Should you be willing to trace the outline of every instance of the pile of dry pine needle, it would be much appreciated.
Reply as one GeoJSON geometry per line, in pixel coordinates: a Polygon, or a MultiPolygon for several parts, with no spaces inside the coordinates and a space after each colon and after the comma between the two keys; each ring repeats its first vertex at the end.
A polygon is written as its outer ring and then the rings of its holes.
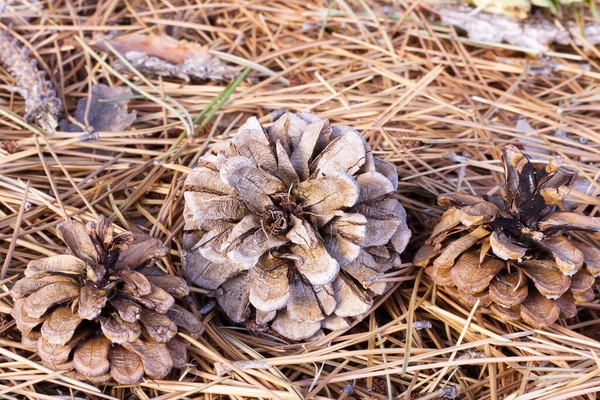
{"type": "Polygon", "coordinates": [[[81,140],[81,132],[32,133],[36,128],[24,121],[24,98],[8,90],[16,84],[5,69],[0,69],[0,260],[8,269],[0,291],[0,396],[7,398],[185,398],[332,398],[357,397],[416,399],[456,398],[473,399],[592,399],[600,388],[599,304],[588,304],[577,318],[537,331],[518,324],[506,324],[464,307],[437,291],[419,269],[411,267],[410,257],[442,211],[435,205],[435,195],[458,190],[481,194],[497,192],[501,166],[491,155],[507,142],[524,145],[533,159],[546,160],[559,153],[583,178],[568,200],[575,209],[599,216],[600,139],[597,99],[600,95],[600,54],[596,48],[559,47],[544,57],[513,46],[477,44],[438,24],[434,13],[420,1],[272,1],[197,2],[184,0],[74,1],[19,0],[12,3],[1,15],[0,30],[8,29],[48,73],[63,104],[62,115],[74,115],[77,101],[88,96],[96,83],[132,88],[127,107],[138,115],[130,129],[119,132],[101,132],[96,140],[81,140]],[[311,111],[338,124],[352,125],[362,133],[378,156],[396,163],[401,180],[399,196],[407,210],[414,235],[402,269],[384,276],[396,285],[360,324],[315,342],[292,344],[275,337],[253,335],[241,327],[228,326],[215,309],[204,316],[208,332],[189,346],[193,358],[189,368],[173,373],[167,381],[147,381],[137,387],[97,386],[66,379],[36,363],[35,357],[21,349],[19,334],[9,316],[11,283],[20,277],[29,260],[65,251],[54,230],[66,215],[88,221],[103,213],[125,228],[146,231],[165,242],[171,251],[163,261],[170,273],[179,274],[184,178],[200,153],[230,135],[252,113],[268,124],[271,111],[282,109],[311,111]],[[187,81],[129,72],[121,73],[112,68],[117,58],[111,52],[92,45],[100,35],[151,32],[208,45],[210,52],[242,73],[236,81],[187,81]],[[215,373],[214,363],[229,360],[265,360],[270,369],[238,369],[221,377],[215,373]],[[187,136],[192,118],[196,122],[194,138],[187,136]]]}

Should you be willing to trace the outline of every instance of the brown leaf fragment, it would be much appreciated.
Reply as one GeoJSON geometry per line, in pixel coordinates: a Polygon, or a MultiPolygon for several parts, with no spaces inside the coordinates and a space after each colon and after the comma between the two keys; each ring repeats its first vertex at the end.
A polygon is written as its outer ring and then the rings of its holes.
{"type": "Polygon", "coordinates": [[[168,347],[163,343],[148,342],[138,339],[132,342],[124,344],[123,347],[124,347],[137,355],[141,359],[145,373],[152,378],[156,379],[160,379],[166,376],[171,370],[173,366],[173,362],[168,347]]]}
{"type": "Polygon", "coordinates": [[[152,287],[147,277],[136,271],[133,271],[129,269],[125,269],[127,270],[120,271],[115,274],[120,279],[128,286],[132,293],[136,296],[144,296],[152,292],[152,287]]]}
{"type": "Polygon", "coordinates": [[[545,233],[553,233],[561,230],[572,231],[582,231],[592,233],[596,233],[600,232],[600,218],[595,218],[571,212],[553,212],[542,218],[538,223],[538,228],[545,233]]]}
{"type": "Polygon", "coordinates": [[[508,237],[504,233],[495,231],[490,235],[490,244],[493,251],[495,255],[504,260],[518,260],[524,257],[527,251],[527,248],[519,245],[510,241],[508,237]]]}
{"type": "Polygon", "coordinates": [[[25,270],[25,277],[30,278],[39,278],[50,273],[59,273],[72,275],[83,274],[86,272],[86,262],[72,255],[56,255],[30,261],[25,270]]]}
{"type": "Polygon", "coordinates": [[[571,277],[571,280],[569,290],[575,294],[579,295],[588,290],[593,286],[595,282],[595,278],[586,270],[582,269],[577,272],[576,274],[571,277]]]}
{"type": "Polygon", "coordinates": [[[190,336],[195,337],[199,337],[204,331],[204,325],[196,316],[196,315],[189,311],[176,304],[171,307],[171,309],[167,312],[167,316],[176,324],[178,328],[184,329],[190,336]]]}
{"type": "Polygon", "coordinates": [[[582,252],[577,249],[571,242],[570,240],[562,236],[552,236],[554,237],[545,238],[539,242],[539,246],[552,253],[556,263],[556,265],[566,276],[571,276],[577,272],[582,267],[584,260],[582,252]]]}
{"type": "Polygon", "coordinates": [[[21,340],[21,344],[27,349],[33,351],[35,351],[39,341],[41,337],[41,331],[38,329],[33,330],[27,333],[20,329],[22,333],[21,340]]]}
{"type": "Polygon", "coordinates": [[[97,288],[91,285],[85,285],[80,288],[78,303],[78,315],[82,318],[88,320],[95,320],[100,314],[107,301],[107,290],[97,288]]]}
{"type": "Polygon", "coordinates": [[[478,227],[478,228],[466,235],[460,237],[449,244],[446,247],[442,252],[439,257],[437,257],[433,263],[433,265],[439,268],[451,268],[455,263],[456,258],[472,247],[476,243],[490,234],[489,231],[482,227],[478,227]]]}
{"type": "Polygon", "coordinates": [[[521,320],[521,310],[520,306],[511,307],[507,308],[495,303],[490,306],[491,313],[496,316],[502,320],[508,322],[516,322],[521,320]]]}
{"type": "Polygon", "coordinates": [[[188,363],[187,346],[184,341],[177,338],[172,338],[167,344],[168,350],[169,348],[170,355],[173,361],[173,367],[178,368],[184,368],[188,363]]]}
{"type": "Polygon", "coordinates": [[[138,304],[133,301],[125,299],[114,299],[110,301],[110,304],[115,310],[123,321],[131,323],[135,322],[139,319],[141,315],[142,307],[138,304]]]}
{"type": "Polygon", "coordinates": [[[363,314],[369,310],[373,302],[374,301],[349,278],[348,278],[342,273],[332,282],[334,297],[337,305],[334,311],[337,316],[344,317],[351,317],[363,314]]]}
{"type": "Polygon", "coordinates": [[[161,241],[146,234],[139,233],[134,235],[134,241],[128,245],[126,249],[120,251],[116,265],[116,269],[121,270],[126,270],[135,268],[143,264],[152,259],[157,259],[166,255],[166,248],[161,241]]]}
{"type": "Polygon", "coordinates": [[[134,384],[142,379],[144,371],[140,358],[134,353],[121,346],[112,346],[109,351],[110,370],[110,374],[113,378],[115,380],[121,384],[134,384]]]}
{"type": "Polygon", "coordinates": [[[460,207],[464,207],[476,204],[484,201],[481,197],[464,193],[452,193],[438,196],[437,201],[440,206],[451,207],[449,206],[460,207]]]}
{"type": "Polygon", "coordinates": [[[175,298],[180,299],[189,294],[189,288],[186,281],[182,278],[176,276],[170,275],[164,275],[160,276],[145,276],[150,282],[164,290],[168,293],[175,298]]]}
{"type": "Polygon", "coordinates": [[[553,324],[558,319],[560,312],[559,308],[554,303],[554,302],[538,292],[534,290],[532,290],[526,300],[521,305],[521,316],[525,322],[537,328],[541,328],[553,324]]]}
{"type": "Polygon", "coordinates": [[[100,317],[101,330],[106,337],[113,343],[120,344],[129,343],[137,339],[141,334],[141,328],[138,322],[134,322],[132,323],[123,321],[117,314],[113,314],[108,317],[100,317]]]}
{"type": "Polygon", "coordinates": [[[223,294],[216,298],[219,305],[225,313],[233,322],[240,323],[247,319],[250,313],[249,303],[250,283],[248,273],[242,273],[225,282],[221,287],[223,294]]]}
{"type": "Polygon", "coordinates": [[[469,252],[461,255],[454,266],[451,270],[451,276],[453,281],[459,290],[472,294],[480,292],[487,288],[490,282],[496,274],[504,268],[504,264],[502,261],[488,257],[480,266],[479,259],[479,255],[475,252],[469,252]]]}
{"type": "Polygon", "coordinates": [[[88,233],[86,226],[82,223],[75,221],[67,221],[58,225],[57,229],[61,238],[65,243],[73,255],[74,255],[92,265],[98,263],[98,252],[88,233]]]}
{"type": "Polygon", "coordinates": [[[290,295],[290,290],[288,278],[288,272],[290,267],[287,261],[279,259],[265,253],[261,258],[256,266],[250,270],[250,286],[249,299],[251,304],[259,310],[266,312],[278,310],[284,307],[288,302],[290,295]]]}
{"type": "Polygon", "coordinates": [[[25,299],[19,299],[14,302],[13,308],[11,310],[11,315],[14,319],[16,323],[18,329],[22,332],[28,332],[36,327],[43,322],[47,318],[34,318],[28,315],[24,308],[25,299]]]}
{"type": "Polygon", "coordinates": [[[489,291],[485,291],[473,294],[470,294],[464,291],[458,290],[459,295],[458,300],[466,306],[472,308],[477,304],[477,301],[479,301],[479,307],[489,307],[492,303],[492,299],[490,295],[489,291]]]}
{"type": "Polygon", "coordinates": [[[566,276],[557,268],[555,263],[549,260],[528,260],[520,263],[520,265],[523,271],[533,282],[540,293],[546,297],[555,298],[559,297],[568,290],[571,282],[570,278],[566,276]]]}
{"type": "Polygon", "coordinates": [[[296,321],[290,318],[285,310],[280,310],[271,325],[276,332],[292,340],[297,341],[309,338],[320,330],[321,326],[321,322],[302,322],[296,321]]]}
{"type": "Polygon", "coordinates": [[[177,333],[177,325],[165,314],[160,314],[154,311],[146,309],[142,309],[140,321],[143,329],[143,333],[146,339],[163,343],[167,342],[173,338],[177,333]]]}
{"type": "Polygon", "coordinates": [[[15,300],[23,298],[40,289],[52,283],[62,282],[66,282],[75,283],[76,281],[72,278],[67,276],[59,275],[51,275],[47,276],[44,276],[36,279],[26,278],[21,279],[15,283],[12,289],[11,294],[13,299],[15,300]]]}
{"type": "Polygon", "coordinates": [[[75,299],[79,294],[79,285],[69,282],[56,282],[43,287],[35,292],[25,299],[23,309],[30,317],[37,318],[41,317],[46,311],[56,305],[75,299]]]}
{"type": "Polygon", "coordinates": [[[435,257],[439,254],[441,254],[441,249],[437,250],[433,245],[425,244],[420,247],[415,256],[413,262],[416,266],[421,267],[425,267],[430,264],[431,259],[435,257]]]}
{"type": "Polygon", "coordinates": [[[451,269],[447,268],[441,268],[434,266],[430,266],[425,269],[425,271],[431,278],[434,283],[440,286],[453,286],[454,284],[452,277],[450,273],[451,269]]]}
{"type": "Polygon", "coordinates": [[[77,346],[74,353],[73,360],[74,368],[80,373],[89,377],[100,375],[109,371],[110,366],[108,358],[108,352],[112,342],[102,335],[97,335],[87,339],[77,346]]]}
{"type": "Polygon", "coordinates": [[[41,328],[41,332],[44,338],[51,344],[60,345],[64,345],[72,338],[75,331],[82,320],[76,313],[75,315],[69,306],[63,306],[55,309],[44,322],[41,328]]]}
{"type": "Polygon", "coordinates": [[[583,257],[585,266],[588,272],[596,277],[600,276],[600,250],[596,247],[582,242],[576,241],[570,242],[578,249],[582,252],[583,257]]]}
{"type": "Polygon", "coordinates": [[[579,294],[573,293],[573,297],[576,303],[581,304],[585,303],[589,303],[595,299],[595,296],[593,288],[591,288],[579,294]]]}
{"type": "Polygon", "coordinates": [[[444,239],[447,236],[448,232],[460,224],[462,214],[461,210],[454,207],[447,209],[438,222],[432,230],[430,237],[426,242],[426,244],[432,244],[441,242],[437,237],[441,235],[444,239]]]}
{"type": "MultiPolygon", "coordinates": [[[[132,97],[132,92],[129,88],[123,87],[112,87],[102,84],[96,84],[91,86],[91,100],[88,108],[88,97],[81,98],[78,102],[74,118],[81,124],[89,123],[89,127],[93,128],[95,132],[119,132],[127,130],[136,119],[136,112],[127,113],[128,97],[132,97]],[[87,108],[89,110],[86,115],[87,108]]],[[[66,120],[62,120],[60,124],[61,130],[67,132],[81,132],[83,131],[79,125],[75,124],[71,124],[66,120]]]]}
{"type": "Polygon", "coordinates": [[[575,300],[573,296],[570,292],[566,292],[559,298],[554,300],[555,305],[559,308],[560,312],[560,317],[568,319],[577,316],[577,309],[575,300]]]}
{"type": "Polygon", "coordinates": [[[523,302],[528,294],[528,286],[525,284],[520,284],[518,273],[511,274],[504,274],[498,275],[496,280],[492,281],[489,287],[489,292],[493,301],[504,307],[513,307],[523,302]]]}
{"type": "Polygon", "coordinates": [[[490,221],[497,215],[500,211],[498,207],[492,203],[487,202],[482,200],[481,202],[468,206],[461,209],[460,219],[462,224],[468,227],[473,226],[477,226],[490,221]]]}

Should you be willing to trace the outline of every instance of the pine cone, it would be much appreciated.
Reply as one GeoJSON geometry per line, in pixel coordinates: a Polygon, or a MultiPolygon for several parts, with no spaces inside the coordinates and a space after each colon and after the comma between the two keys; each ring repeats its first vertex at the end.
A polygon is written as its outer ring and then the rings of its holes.
{"type": "Polygon", "coordinates": [[[558,204],[568,196],[576,174],[564,170],[559,156],[536,172],[527,157],[514,146],[506,146],[502,152],[505,175],[506,196],[502,208],[477,196],[458,193],[438,197],[438,204],[450,207],[443,215],[429,238],[416,254],[414,264],[423,267],[435,283],[443,287],[465,305],[472,307],[478,299],[481,310],[494,314],[506,321],[524,321],[536,327],[542,327],[553,323],[561,316],[567,318],[577,315],[576,303],[590,302],[595,297],[592,286],[600,271],[600,249],[581,240],[582,235],[600,239],[600,219],[571,212],[556,211],[558,204]],[[582,234],[575,237],[571,232],[582,234]]]}
{"type": "Polygon", "coordinates": [[[370,148],[358,132],[350,127],[334,126],[310,113],[285,114],[265,131],[256,118],[250,118],[239,130],[227,148],[216,155],[205,155],[187,178],[185,197],[184,273],[189,280],[212,293],[227,316],[235,323],[245,322],[250,326],[272,327],[278,333],[293,340],[306,339],[318,333],[321,328],[335,329],[349,327],[346,317],[360,316],[371,307],[374,295],[383,294],[389,285],[378,281],[378,275],[400,264],[399,254],[403,251],[411,235],[405,221],[405,211],[394,196],[398,182],[396,169],[392,164],[372,156],[370,148]]]}
{"type": "Polygon", "coordinates": [[[145,374],[152,378],[162,378],[170,372],[173,366],[180,367],[187,361],[184,343],[174,338],[180,327],[193,336],[201,335],[204,326],[192,313],[175,304],[175,299],[189,294],[189,288],[182,278],[163,274],[160,270],[147,266],[148,262],[165,255],[166,250],[160,241],[147,235],[127,232],[116,234],[110,221],[102,216],[97,223],[64,222],[57,229],[72,254],[58,255],[31,261],[25,271],[25,277],[17,282],[12,289],[14,306],[11,313],[23,337],[23,343],[35,350],[46,365],[55,370],[70,371],[81,378],[99,382],[113,379],[124,384],[137,383],[145,374]]]}

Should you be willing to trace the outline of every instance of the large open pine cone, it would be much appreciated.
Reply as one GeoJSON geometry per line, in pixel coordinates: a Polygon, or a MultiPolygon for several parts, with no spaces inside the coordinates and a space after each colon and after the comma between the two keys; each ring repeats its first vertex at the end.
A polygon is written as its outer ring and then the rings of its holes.
{"type": "Polygon", "coordinates": [[[70,371],[81,378],[96,381],[114,380],[126,384],[137,382],[145,375],[152,378],[162,378],[170,372],[173,366],[180,367],[187,363],[186,344],[174,337],[182,327],[189,335],[198,336],[203,332],[203,324],[190,312],[175,304],[175,299],[189,294],[189,288],[182,278],[163,274],[160,270],[147,266],[148,262],[165,255],[166,250],[160,241],[143,234],[122,233],[116,235],[110,221],[102,217],[96,223],[65,222],[58,226],[58,231],[71,253],[31,261],[25,271],[25,277],[17,282],[12,289],[14,304],[12,315],[23,336],[23,343],[36,351],[47,366],[56,370],[70,371]]]}
{"type": "Polygon", "coordinates": [[[524,321],[536,327],[542,327],[553,323],[561,316],[567,318],[577,315],[576,303],[590,302],[594,297],[593,284],[600,271],[600,248],[585,242],[585,235],[600,239],[600,219],[571,212],[556,211],[558,204],[567,197],[576,174],[564,170],[560,158],[555,159],[536,172],[526,156],[513,146],[506,146],[502,152],[505,171],[506,199],[502,208],[477,196],[458,193],[439,196],[438,203],[443,206],[449,206],[427,241],[419,250],[414,261],[416,265],[426,267],[426,271],[435,283],[442,286],[464,304],[472,307],[478,299],[482,310],[491,312],[506,321],[524,321]]]}
{"type": "Polygon", "coordinates": [[[251,118],[240,128],[227,149],[216,154],[204,156],[187,178],[185,197],[184,274],[195,284],[212,292],[221,308],[232,321],[262,327],[270,325],[277,333],[294,340],[307,339],[321,330],[348,327],[347,317],[360,316],[372,306],[372,296],[384,293],[389,284],[378,281],[378,275],[400,264],[399,254],[403,251],[411,235],[405,221],[405,211],[394,196],[398,182],[396,168],[388,162],[373,157],[367,144],[357,131],[348,127],[334,126],[310,113],[285,113],[266,131],[256,118],[251,118]]]}

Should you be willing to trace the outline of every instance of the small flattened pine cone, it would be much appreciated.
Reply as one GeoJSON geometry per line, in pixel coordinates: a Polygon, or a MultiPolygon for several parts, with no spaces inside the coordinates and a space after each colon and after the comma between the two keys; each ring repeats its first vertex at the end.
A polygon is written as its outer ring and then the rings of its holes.
{"type": "Polygon", "coordinates": [[[167,375],[173,367],[182,367],[187,361],[186,344],[174,336],[182,329],[192,336],[199,336],[203,330],[203,325],[194,314],[175,304],[175,300],[189,294],[189,288],[183,278],[163,274],[160,270],[148,266],[149,262],[165,255],[167,250],[160,241],[145,234],[134,234],[127,232],[116,234],[110,221],[102,216],[96,223],[63,222],[57,229],[71,253],[31,261],[25,271],[25,277],[18,281],[12,289],[14,304],[11,314],[22,334],[23,343],[37,353],[45,365],[55,370],[67,371],[76,377],[97,382],[113,380],[123,384],[135,383],[144,377],[161,378],[167,375]]]}
{"type": "Polygon", "coordinates": [[[26,111],[26,119],[37,124],[48,132],[54,132],[58,124],[58,118],[62,102],[56,95],[51,83],[45,78],[45,71],[42,71],[37,68],[36,60],[30,59],[26,49],[6,31],[0,33],[0,61],[15,79],[16,83],[14,90],[20,94],[25,99],[26,111]]]}
{"type": "Polygon", "coordinates": [[[477,196],[458,193],[438,196],[438,204],[450,207],[443,215],[429,238],[416,254],[414,264],[423,267],[434,282],[467,306],[473,307],[478,299],[480,309],[494,314],[504,321],[524,321],[536,328],[553,324],[559,317],[570,318],[576,316],[578,303],[590,302],[595,297],[593,285],[600,272],[600,249],[586,241],[586,236],[600,240],[600,219],[571,212],[557,211],[557,207],[568,195],[576,173],[566,171],[558,157],[536,171],[526,156],[511,144],[503,149],[502,156],[505,172],[505,191],[504,206],[500,207],[477,196]]]}
{"type": "Polygon", "coordinates": [[[266,131],[256,118],[250,118],[238,131],[225,150],[201,158],[199,165],[188,176],[185,187],[184,275],[198,286],[210,291],[223,311],[233,322],[273,329],[279,334],[293,340],[304,340],[322,334],[321,328],[333,330],[349,327],[348,317],[359,317],[371,307],[374,296],[383,294],[391,285],[378,280],[379,275],[400,264],[400,256],[411,235],[406,223],[406,212],[395,197],[398,181],[396,168],[388,162],[374,157],[366,142],[356,130],[343,126],[331,126],[328,121],[308,113],[285,113],[266,131]]]}

